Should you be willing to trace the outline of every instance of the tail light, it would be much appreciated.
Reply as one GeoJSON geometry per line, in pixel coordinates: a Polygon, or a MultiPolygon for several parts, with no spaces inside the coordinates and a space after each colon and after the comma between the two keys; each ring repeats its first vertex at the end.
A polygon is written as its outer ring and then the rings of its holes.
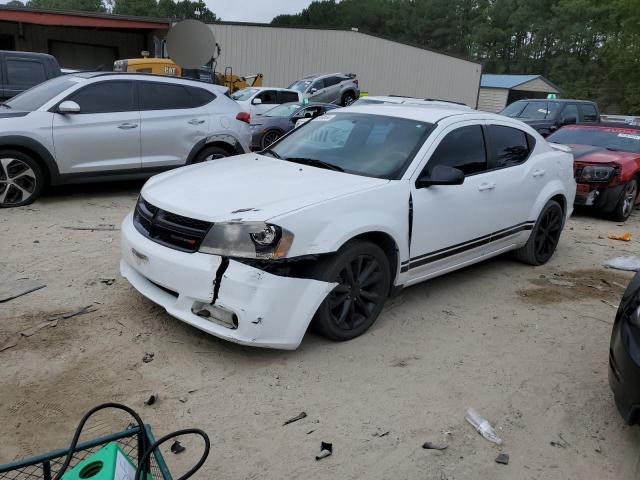
{"type": "Polygon", "coordinates": [[[359,80],[357,79],[353,79],[353,81],[358,87],[359,85],[359,80]]]}
{"type": "Polygon", "coordinates": [[[237,114],[236,119],[245,123],[250,124],[251,117],[249,112],[241,112],[237,114]]]}

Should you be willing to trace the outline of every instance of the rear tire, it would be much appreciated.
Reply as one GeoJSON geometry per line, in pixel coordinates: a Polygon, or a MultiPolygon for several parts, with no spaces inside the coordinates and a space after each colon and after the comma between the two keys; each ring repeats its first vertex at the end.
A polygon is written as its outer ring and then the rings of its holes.
{"type": "Polygon", "coordinates": [[[283,135],[278,131],[274,130],[270,130],[270,131],[265,132],[261,140],[261,147],[263,150],[267,148],[281,137],[283,135]]]}
{"type": "Polygon", "coordinates": [[[375,244],[364,241],[352,241],[343,246],[328,262],[317,265],[319,277],[338,284],[319,307],[314,318],[314,325],[319,333],[327,338],[337,341],[349,340],[362,334],[372,326],[381,312],[389,292],[391,280],[389,262],[383,250],[375,244]]]}
{"type": "Polygon", "coordinates": [[[558,202],[550,200],[542,210],[529,238],[526,244],[522,247],[514,252],[515,257],[520,261],[527,264],[535,266],[543,265],[549,261],[553,255],[557,246],[564,224],[564,214],[562,208],[558,202]]]}
{"type": "Polygon", "coordinates": [[[227,157],[231,155],[227,150],[221,147],[217,146],[209,146],[211,147],[206,147],[200,152],[196,156],[192,162],[194,164],[218,159],[227,157]]]}
{"type": "Polygon", "coordinates": [[[346,92],[342,97],[341,101],[341,105],[344,107],[351,105],[356,99],[354,93],[352,92],[346,92]]]}
{"type": "Polygon", "coordinates": [[[45,175],[41,167],[37,161],[30,156],[21,152],[12,150],[4,150],[0,152],[0,208],[6,208],[17,207],[31,204],[41,193],[45,185],[45,175]]]}
{"type": "Polygon", "coordinates": [[[627,220],[631,214],[634,208],[635,202],[638,196],[638,180],[633,177],[625,186],[621,197],[612,213],[612,219],[619,222],[623,222],[627,220]]]}

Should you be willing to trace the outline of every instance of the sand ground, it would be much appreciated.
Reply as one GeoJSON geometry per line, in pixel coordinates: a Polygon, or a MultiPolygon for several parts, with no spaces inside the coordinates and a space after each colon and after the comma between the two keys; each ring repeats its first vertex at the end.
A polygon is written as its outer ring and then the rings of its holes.
{"type": "MultiPolygon", "coordinates": [[[[27,277],[42,280],[48,287],[0,305],[0,345],[14,334],[58,314],[92,304],[96,312],[59,321],[55,328],[44,328],[0,354],[0,463],[66,446],[82,413],[101,401],[121,401],[137,409],[158,434],[193,425],[205,429],[212,439],[212,455],[196,478],[207,479],[640,479],[640,427],[625,427],[616,410],[607,381],[608,349],[615,307],[632,274],[603,268],[601,262],[615,255],[640,253],[640,211],[623,226],[581,213],[570,220],[552,262],[536,269],[503,257],[406,289],[390,302],[373,328],[359,339],[335,344],[308,332],[299,350],[287,352],[241,347],[208,336],[176,320],[136,292],[118,274],[119,244],[118,231],[75,231],[63,227],[118,224],[135,203],[140,183],[71,187],[53,191],[32,206],[0,211],[0,279],[9,280],[27,277]],[[479,437],[463,419],[468,407],[474,407],[491,422],[505,441],[500,448],[479,437]],[[316,463],[321,440],[333,443],[334,455],[316,463]],[[628,243],[606,239],[607,233],[629,230],[634,236],[628,243]],[[449,444],[446,451],[427,451],[420,447],[426,441],[449,444]],[[305,410],[307,418],[284,427],[283,421],[305,410]],[[508,467],[493,462],[500,451],[511,455],[508,467]],[[142,404],[152,394],[160,395],[153,407],[142,404]],[[154,353],[153,362],[142,363],[145,352],[154,353]]],[[[86,436],[97,436],[123,428],[129,421],[116,415],[101,415],[91,423],[86,436]]],[[[180,455],[165,454],[175,472],[197,458],[198,445],[185,439],[188,450],[180,455]]]]}

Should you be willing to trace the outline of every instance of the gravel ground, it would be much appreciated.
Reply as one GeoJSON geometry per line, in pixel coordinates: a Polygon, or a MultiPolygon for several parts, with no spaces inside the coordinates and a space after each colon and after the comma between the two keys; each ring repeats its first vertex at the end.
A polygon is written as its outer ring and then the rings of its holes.
{"type": "MultiPolygon", "coordinates": [[[[335,344],[309,333],[298,350],[291,352],[240,347],[208,336],[176,320],[136,292],[118,274],[119,244],[118,231],[77,231],[65,227],[116,226],[135,203],[140,183],[73,187],[55,190],[30,207],[0,211],[0,279],[10,281],[27,277],[45,282],[47,287],[0,305],[0,346],[21,332],[61,313],[92,305],[94,312],[58,321],[56,326],[43,328],[0,354],[0,463],[66,446],[82,413],[99,402],[121,401],[137,409],[158,434],[193,425],[205,429],[212,439],[212,455],[196,478],[411,479],[640,479],[640,427],[625,427],[615,409],[607,381],[608,347],[615,308],[632,274],[603,268],[601,262],[613,256],[640,252],[640,211],[623,226],[580,213],[569,221],[556,254],[549,264],[534,269],[503,257],[406,289],[390,302],[373,328],[359,339],[335,344]],[[505,441],[500,448],[481,438],[463,419],[468,407],[474,407],[491,422],[505,441]],[[321,441],[333,442],[334,455],[316,463],[321,441]],[[607,240],[607,233],[632,232],[632,242],[607,240]],[[422,450],[425,440],[449,445],[445,451],[422,450]],[[308,417],[284,427],[283,421],[304,411],[308,417]],[[511,456],[508,466],[493,461],[501,451],[511,456]],[[152,407],[142,403],[153,393],[160,397],[152,407]],[[155,353],[152,362],[143,363],[144,353],[155,353]]],[[[121,429],[129,422],[120,416],[104,414],[91,421],[85,439],[121,429]]],[[[176,473],[196,460],[199,446],[185,437],[186,453],[165,455],[176,473]]]]}

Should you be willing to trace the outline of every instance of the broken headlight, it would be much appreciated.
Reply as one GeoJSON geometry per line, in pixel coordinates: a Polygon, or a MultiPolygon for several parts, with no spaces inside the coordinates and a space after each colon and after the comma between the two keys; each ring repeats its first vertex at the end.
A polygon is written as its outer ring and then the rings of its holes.
{"type": "Polygon", "coordinates": [[[264,259],[278,259],[286,257],[293,240],[293,234],[287,230],[275,225],[259,222],[229,222],[227,223],[215,223],[205,237],[200,246],[200,252],[223,256],[234,257],[264,259]]]}
{"type": "Polygon", "coordinates": [[[606,166],[588,165],[583,168],[577,181],[577,182],[588,183],[602,183],[609,182],[615,173],[616,172],[616,168],[612,166],[606,166]]]}

